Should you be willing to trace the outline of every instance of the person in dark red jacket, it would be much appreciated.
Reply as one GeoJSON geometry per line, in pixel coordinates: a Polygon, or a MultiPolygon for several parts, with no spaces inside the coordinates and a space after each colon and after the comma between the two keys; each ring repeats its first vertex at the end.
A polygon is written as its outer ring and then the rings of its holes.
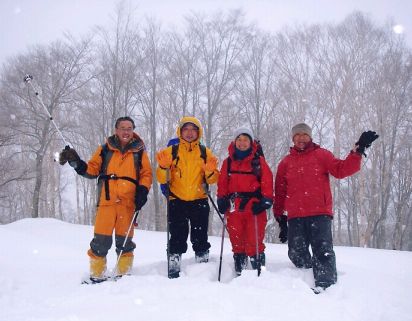
{"type": "Polygon", "coordinates": [[[294,146],[290,148],[290,153],[279,163],[275,180],[275,194],[273,211],[281,230],[279,237],[283,243],[288,241],[288,256],[297,268],[313,268],[315,287],[320,290],[328,287],[337,282],[336,260],[333,248],[332,231],[333,205],[329,179],[330,175],[340,179],[354,174],[360,170],[362,155],[367,147],[378,137],[375,132],[370,131],[363,133],[356,146],[343,161],[338,159],[329,151],[312,142],[312,130],[306,123],[299,123],[292,128],[292,137],[294,146]],[[311,245],[312,255],[308,252],[311,245]],[[283,215],[286,210],[287,216],[283,215]]]}
{"type": "Polygon", "coordinates": [[[265,265],[265,246],[263,242],[267,220],[266,210],[272,206],[273,184],[273,175],[263,156],[259,155],[258,147],[254,139],[252,131],[246,128],[239,128],[234,135],[234,140],[228,148],[229,156],[223,162],[218,183],[217,200],[219,211],[227,216],[227,226],[234,256],[236,274],[240,275],[242,270],[246,268],[249,256],[253,270],[265,265]]]}

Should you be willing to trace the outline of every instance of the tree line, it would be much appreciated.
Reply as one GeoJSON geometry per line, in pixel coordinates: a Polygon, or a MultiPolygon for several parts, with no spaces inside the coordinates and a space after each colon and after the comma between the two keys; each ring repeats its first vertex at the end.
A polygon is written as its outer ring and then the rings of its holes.
{"type": "MultiPolygon", "coordinates": [[[[268,33],[247,22],[240,10],[220,12],[208,15],[193,13],[185,17],[181,29],[166,29],[155,19],[142,19],[133,11],[120,4],[116,9],[111,25],[98,27],[78,39],[69,35],[45,46],[30,47],[26,52],[10,58],[2,65],[0,76],[0,223],[4,224],[28,217],[52,217],[79,224],[91,224],[94,218],[96,182],[74,176],[70,170],[54,162],[54,153],[64,148],[63,143],[39,101],[40,97],[66,139],[86,161],[95,149],[113,132],[114,120],[120,116],[129,115],[135,119],[138,132],[145,142],[153,168],[157,165],[155,155],[175,133],[178,119],[185,115],[192,115],[201,119],[204,129],[204,141],[223,162],[234,130],[239,126],[251,127],[261,142],[268,162],[275,174],[277,165],[288,152],[291,141],[290,129],[295,123],[303,121],[313,126],[314,141],[329,149],[338,157],[344,158],[364,130],[374,129],[380,136],[368,153],[359,174],[341,181],[332,179],[335,218],[333,227],[335,244],[405,250],[412,250],[411,194],[412,190],[411,142],[412,98],[412,56],[403,36],[393,33],[388,25],[379,25],[364,13],[354,12],[338,23],[287,27],[275,33],[268,33]],[[22,80],[27,73],[33,75],[38,94],[22,80]]],[[[149,201],[139,216],[139,228],[161,231],[166,229],[165,201],[156,182],[150,193],[149,201]]],[[[266,235],[266,242],[277,242],[277,226],[271,212],[266,235]]],[[[221,224],[216,215],[210,215],[210,234],[220,234],[221,224]]]]}

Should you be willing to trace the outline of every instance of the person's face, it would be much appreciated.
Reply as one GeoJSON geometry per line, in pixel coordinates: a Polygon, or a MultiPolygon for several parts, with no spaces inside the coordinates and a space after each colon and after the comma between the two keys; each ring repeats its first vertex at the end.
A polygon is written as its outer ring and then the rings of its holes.
{"type": "Polygon", "coordinates": [[[293,138],[293,142],[295,147],[300,150],[304,150],[307,146],[308,144],[311,140],[310,136],[305,133],[301,132],[302,133],[297,133],[293,138]]]}
{"type": "Polygon", "coordinates": [[[250,138],[246,135],[241,134],[236,138],[235,143],[236,148],[241,151],[245,151],[249,149],[251,147],[251,143],[250,138]]]}
{"type": "Polygon", "coordinates": [[[192,124],[185,124],[181,129],[181,135],[184,140],[190,143],[194,141],[198,138],[199,134],[199,129],[195,126],[192,124]]]}
{"type": "Polygon", "coordinates": [[[116,127],[115,129],[115,133],[116,135],[119,139],[122,146],[126,145],[132,140],[133,136],[133,126],[132,122],[126,120],[119,122],[117,129],[116,127]]]}

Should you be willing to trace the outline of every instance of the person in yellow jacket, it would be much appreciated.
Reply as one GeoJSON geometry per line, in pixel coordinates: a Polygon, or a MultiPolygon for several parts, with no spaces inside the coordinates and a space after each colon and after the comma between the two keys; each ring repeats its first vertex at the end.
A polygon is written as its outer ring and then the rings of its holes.
{"type": "Polygon", "coordinates": [[[187,251],[187,241],[190,222],[190,239],[195,255],[195,259],[197,263],[208,262],[210,244],[208,240],[208,218],[210,209],[205,184],[215,184],[219,179],[218,160],[209,149],[200,144],[202,136],[202,127],[200,121],[194,117],[183,117],[180,121],[177,130],[177,135],[180,143],[175,147],[171,146],[158,152],[156,156],[158,164],[156,172],[159,183],[164,184],[169,183],[169,229],[170,233],[168,265],[169,267],[168,278],[179,278],[181,255],[187,251]],[[173,154],[173,148],[178,149],[174,158],[173,154]]]}
{"type": "Polygon", "coordinates": [[[119,117],[115,124],[115,134],[107,138],[106,144],[99,146],[88,163],[84,162],[73,148],[66,148],[60,153],[59,161],[62,166],[67,162],[80,175],[87,178],[98,178],[98,200],[94,231],[94,237],[91,242],[88,252],[90,259],[90,280],[94,283],[104,281],[106,268],[106,256],[113,242],[112,238],[113,230],[115,233],[116,252],[122,256],[118,258],[116,274],[121,276],[128,273],[132,267],[133,261],[133,251],[136,246],[132,240],[133,234],[133,228],[127,236],[135,212],[140,210],[146,202],[148,193],[152,183],[152,171],[143,140],[134,132],[135,125],[133,119],[129,117],[119,117]]]}

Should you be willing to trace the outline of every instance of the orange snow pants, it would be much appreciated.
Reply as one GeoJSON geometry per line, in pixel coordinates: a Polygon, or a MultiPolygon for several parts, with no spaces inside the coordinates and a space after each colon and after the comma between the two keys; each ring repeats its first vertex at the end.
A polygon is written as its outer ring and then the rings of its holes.
{"type": "Polygon", "coordinates": [[[94,229],[94,237],[90,244],[90,249],[88,252],[89,256],[94,257],[96,256],[101,257],[105,257],[112,245],[112,235],[115,230],[115,236],[116,250],[118,254],[123,250],[122,255],[133,256],[133,252],[135,245],[132,241],[134,231],[133,227],[131,228],[124,247],[123,244],[134,214],[134,203],[132,206],[124,205],[120,203],[117,203],[113,205],[99,206],[96,215],[96,219],[94,229]]]}

